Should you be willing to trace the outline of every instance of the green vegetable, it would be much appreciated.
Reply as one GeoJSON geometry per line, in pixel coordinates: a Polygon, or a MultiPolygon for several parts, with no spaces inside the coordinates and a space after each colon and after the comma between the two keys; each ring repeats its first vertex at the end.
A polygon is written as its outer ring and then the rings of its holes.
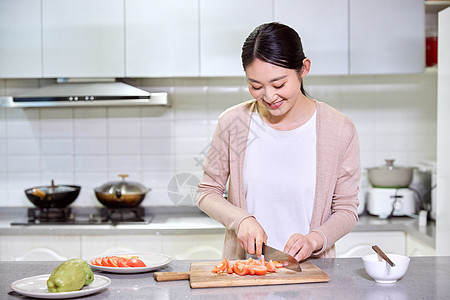
{"type": "Polygon", "coordinates": [[[94,275],[88,264],[84,260],[80,259],[78,259],[83,266],[84,266],[85,272],[85,284],[83,285],[88,285],[93,282],[94,278],[94,275]]]}
{"type": "Polygon", "coordinates": [[[79,258],[75,258],[62,263],[57,267],[56,267],[47,281],[47,287],[50,293],[63,292],[76,291],[81,289],[84,285],[88,285],[93,281],[94,277],[92,272],[88,264],[83,260],[79,258]]]}

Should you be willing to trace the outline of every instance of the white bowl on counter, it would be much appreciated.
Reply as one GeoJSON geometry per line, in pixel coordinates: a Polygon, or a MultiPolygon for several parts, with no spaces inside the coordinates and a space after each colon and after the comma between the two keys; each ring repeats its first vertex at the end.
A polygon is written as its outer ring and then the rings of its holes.
{"type": "Polygon", "coordinates": [[[405,274],[409,266],[410,258],[407,256],[396,254],[386,254],[392,261],[395,265],[394,267],[390,266],[387,262],[379,257],[378,254],[370,254],[362,257],[364,267],[368,275],[372,277],[377,283],[395,283],[398,279],[402,278],[405,274]]]}

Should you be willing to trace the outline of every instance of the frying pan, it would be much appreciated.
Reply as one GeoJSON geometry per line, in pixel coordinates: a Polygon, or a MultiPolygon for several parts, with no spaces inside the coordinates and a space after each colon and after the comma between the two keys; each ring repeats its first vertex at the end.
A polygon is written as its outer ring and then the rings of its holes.
{"type": "Polygon", "coordinates": [[[80,193],[81,187],[76,185],[62,185],[56,186],[53,179],[50,186],[39,186],[32,188],[26,189],[25,193],[28,199],[36,206],[40,208],[64,208],[71,204],[77,198],[80,193]]]}

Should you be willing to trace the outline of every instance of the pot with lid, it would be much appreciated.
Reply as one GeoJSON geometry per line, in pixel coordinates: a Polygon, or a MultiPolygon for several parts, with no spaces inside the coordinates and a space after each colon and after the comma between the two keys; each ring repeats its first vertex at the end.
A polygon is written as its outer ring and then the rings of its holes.
{"type": "Polygon", "coordinates": [[[378,188],[407,188],[411,183],[413,179],[413,175],[414,167],[404,167],[394,166],[394,159],[385,159],[386,164],[383,166],[372,168],[368,168],[368,177],[369,181],[373,187],[378,188]]]}
{"type": "Polygon", "coordinates": [[[36,206],[43,209],[54,208],[64,208],[71,204],[78,196],[82,187],[75,185],[55,185],[52,178],[50,186],[39,186],[31,188],[25,190],[25,193],[28,199],[36,206]]]}
{"type": "Polygon", "coordinates": [[[117,175],[123,179],[119,181],[114,181],[108,182],[94,189],[95,194],[99,202],[105,206],[109,208],[130,208],[137,207],[143,201],[145,197],[147,192],[152,189],[148,188],[138,182],[126,181],[125,180],[129,175],[119,174],[121,175],[117,175]]]}

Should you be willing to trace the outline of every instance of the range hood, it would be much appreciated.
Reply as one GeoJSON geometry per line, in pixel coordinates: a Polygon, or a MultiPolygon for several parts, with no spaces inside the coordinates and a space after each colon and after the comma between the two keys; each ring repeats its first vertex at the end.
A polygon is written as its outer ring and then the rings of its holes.
{"type": "Polygon", "coordinates": [[[168,98],[167,93],[150,93],[122,82],[111,81],[105,82],[98,82],[62,82],[42,87],[20,95],[0,98],[0,106],[9,107],[70,107],[103,106],[125,106],[148,105],[157,105],[168,106],[168,98]]]}

